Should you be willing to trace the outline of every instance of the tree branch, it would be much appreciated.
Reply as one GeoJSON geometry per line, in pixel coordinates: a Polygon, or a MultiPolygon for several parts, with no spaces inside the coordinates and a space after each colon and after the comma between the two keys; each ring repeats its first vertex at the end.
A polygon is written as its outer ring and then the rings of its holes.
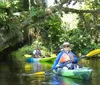
{"type": "Polygon", "coordinates": [[[62,11],[64,11],[66,13],[70,12],[75,13],[79,13],[77,14],[82,13],[92,13],[92,14],[96,13],[100,13],[100,9],[94,10],[79,10],[71,8],[64,8],[63,6],[62,11]]]}

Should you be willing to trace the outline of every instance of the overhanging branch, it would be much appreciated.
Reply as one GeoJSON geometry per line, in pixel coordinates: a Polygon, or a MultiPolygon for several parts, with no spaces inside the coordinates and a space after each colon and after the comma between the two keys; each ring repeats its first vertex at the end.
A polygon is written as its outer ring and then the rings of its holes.
{"type": "Polygon", "coordinates": [[[94,10],[79,10],[71,8],[64,8],[63,6],[62,11],[64,11],[66,13],[70,12],[75,13],[92,13],[92,14],[96,13],[100,13],[100,9],[94,10]]]}

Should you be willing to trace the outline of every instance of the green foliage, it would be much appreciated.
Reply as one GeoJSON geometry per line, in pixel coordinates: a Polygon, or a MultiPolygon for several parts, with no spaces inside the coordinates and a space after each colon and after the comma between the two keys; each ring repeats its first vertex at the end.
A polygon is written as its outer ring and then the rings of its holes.
{"type": "MultiPolygon", "coordinates": [[[[37,47],[37,43],[35,42],[33,42],[32,45],[28,46],[30,45],[25,45],[24,47],[20,48],[16,51],[15,51],[10,54],[10,58],[11,56],[13,61],[18,61],[23,62],[21,61],[26,61],[26,57],[23,55],[28,54],[32,55],[34,49],[35,50],[37,47]]],[[[50,52],[47,51],[48,49],[41,45],[43,43],[38,42],[38,45],[40,49],[41,50],[43,55],[46,57],[51,56],[55,56],[55,54],[50,55],[50,52]]]]}
{"type": "Polygon", "coordinates": [[[16,51],[12,52],[10,56],[12,57],[13,61],[17,61],[15,60],[20,61],[27,61],[24,59],[26,59],[24,55],[28,53],[28,54],[32,53],[33,49],[33,47],[31,46],[25,46],[21,48],[20,48],[16,51]]]}
{"type": "Polygon", "coordinates": [[[6,6],[6,4],[0,1],[0,8],[5,8],[6,6]]]}
{"type": "Polygon", "coordinates": [[[49,50],[50,48],[51,50],[50,46],[54,49],[56,49],[59,45],[59,39],[63,31],[63,29],[61,27],[61,20],[58,15],[52,14],[54,15],[49,16],[44,22],[42,25],[42,29],[43,27],[41,34],[42,40],[44,44],[45,42],[45,44],[49,50]]]}
{"type": "Polygon", "coordinates": [[[90,33],[88,31],[88,33],[83,31],[82,29],[78,28],[72,30],[68,29],[66,30],[65,34],[62,34],[62,38],[61,36],[60,40],[63,44],[64,41],[67,41],[71,43],[72,49],[77,55],[79,53],[86,54],[91,50],[98,48],[100,45],[95,43],[93,40],[93,39],[90,33]]]}
{"type": "MultiPolygon", "coordinates": [[[[4,3],[2,2],[0,2],[0,34],[4,37],[1,37],[2,40],[3,38],[5,42],[2,43],[10,43],[10,46],[11,44],[23,39],[24,35],[23,37],[24,34],[28,34],[29,31],[27,27],[28,27],[32,29],[33,27],[34,31],[33,31],[36,36],[39,35],[40,38],[38,39],[34,39],[33,43],[35,40],[39,40],[39,42],[42,42],[43,48],[47,47],[46,52],[48,48],[49,52],[51,51],[53,51],[58,48],[63,42],[68,41],[73,44],[72,48],[76,53],[81,52],[84,54],[85,54],[91,50],[94,49],[98,48],[100,45],[100,44],[97,44],[100,42],[99,28],[100,26],[97,27],[97,24],[100,24],[100,20],[99,15],[100,17],[99,13],[82,13],[84,14],[79,16],[81,16],[81,17],[79,21],[78,25],[76,29],[72,29],[72,30],[67,27],[63,28],[62,28],[61,24],[62,25],[61,17],[60,17],[58,12],[54,13],[53,14],[51,10],[50,13],[48,13],[46,12],[45,7],[39,7],[40,3],[39,0],[35,0],[37,4],[37,6],[35,6],[33,5],[34,3],[32,1],[32,5],[31,9],[29,10],[29,5],[28,0],[10,0],[4,3]],[[25,28],[21,28],[19,24],[27,18],[29,18],[33,21],[30,23],[25,28]],[[17,16],[12,14],[15,12],[23,12],[21,11],[26,10],[30,12],[29,13],[23,14],[19,13],[21,14],[17,16]],[[6,38],[3,36],[7,36],[6,38]]],[[[100,7],[98,0],[85,0],[85,5],[84,9],[99,9],[100,7]]],[[[23,53],[22,54],[20,53],[14,55],[19,56],[17,55],[21,54],[20,57],[26,52],[22,51],[19,51],[23,53]]],[[[29,47],[30,49],[27,48],[27,50],[34,49],[29,47]]],[[[84,12],[84,10],[82,11],[84,12]]],[[[72,23],[74,23],[73,21],[72,23]]]]}
{"type": "MultiPolygon", "coordinates": [[[[93,10],[100,8],[100,1],[98,0],[84,0],[84,4],[85,2],[83,9],[93,9],[91,10],[95,9],[93,10]]],[[[80,4],[80,6],[81,6],[81,5],[80,4]]]]}
{"type": "MultiPolygon", "coordinates": [[[[93,35],[93,31],[95,30],[94,22],[94,18],[92,14],[91,13],[89,14],[84,14],[83,16],[85,19],[85,23],[84,22],[82,18],[80,18],[80,20],[78,24],[78,27],[76,29],[72,29],[72,30],[67,27],[67,30],[66,27],[64,28],[61,27],[61,23],[62,23],[60,18],[57,14],[53,14],[49,16],[46,16],[45,20],[42,20],[42,24],[41,22],[39,22],[33,25],[38,29],[38,30],[41,35],[42,41],[44,44],[48,49],[53,51],[54,50],[58,48],[60,47],[58,46],[62,45],[60,44],[66,41],[68,41],[73,44],[72,48],[76,53],[80,53],[78,52],[85,54],[89,52],[90,50],[95,49],[98,47],[98,44],[94,45],[95,44],[95,40],[92,38],[96,36],[93,35]],[[87,28],[85,28],[85,25],[86,25],[87,28]],[[89,29],[92,28],[94,29],[89,29]],[[90,46],[92,45],[93,47],[90,46]]],[[[42,10],[41,12],[39,7],[39,9],[34,8],[32,12],[31,10],[31,16],[35,16],[36,19],[35,20],[39,21],[41,20],[37,17],[40,17],[42,15],[43,17],[42,12],[44,13],[42,10]]],[[[89,4],[88,1],[85,3],[89,4]]],[[[92,1],[91,3],[93,3],[92,1]]]]}
{"type": "Polygon", "coordinates": [[[29,0],[21,0],[20,2],[21,6],[21,10],[22,9],[26,11],[30,10],[29,9],[29,0]]]}
{"type": "MultiPolygon", "coordinates": [[[[0,39],[2,42],[1,43],[3,44],[0,44],[1,45],[5,44],[4,43],[9,47],[11,44],[11,46],[16,44],[18,42],[22,40],[23,40],[23,39],[24,35],[23,37],[24,31],[27,29],[22,29],[21,27],[21,23],[25,18],[26,20],[26,15],[27,17],[26,13],[20,13],[18,12],[19,15],[13,15],[12,11],[11,14],[7,14],[10,12],[11,8],[2,8],[4,9],[0,9],[0,35],[1,33],[0,39]]],[[[3,48],[0,47],[0,51],[2,49],[3,50],[4,47],[5,49],[4,45],[3,47],[2,45],[3,48]]],[[[6,7],[8,6],[7,4],[6,7]]]]}
{"type": "Polygon", "coordinates": [[[43,17],[45,13],[44,7],[43,9],[39,7],[31,7],[30,11],[29,9],[30,15],[28,16],[33,17],[34,21],[38,21],[36,20],[40,19],[40,17],[43,17]]]}
{"type": "Polygon", "coordinates": [[[48,16],[47,14],[46,16],[45,8],[36,7],[32,7],[30,11],[30,17],[32,17],[33,21],[33,23],[34,33],[35,31],[38,36],[38,32],[41,36],[40,42],[41,41],[42,41],[45,47],[46,46],[49,50],[53,49],[52,50],[57,48],[59,45],[58,46],[59,42],[59,40],[61,33],[62,35],[63,29],[61,29],[61,19],[58,14],[52,14],[48,16]],[[51,45],[51,49],[50,47],[51,45]]]}
{"type": "Polygon", "coordinates": [[[7,16],[7,12],[4,10],[8,10],[6,8],[6,4],[0,1],[0,22],[6,20],[7,16]]]}

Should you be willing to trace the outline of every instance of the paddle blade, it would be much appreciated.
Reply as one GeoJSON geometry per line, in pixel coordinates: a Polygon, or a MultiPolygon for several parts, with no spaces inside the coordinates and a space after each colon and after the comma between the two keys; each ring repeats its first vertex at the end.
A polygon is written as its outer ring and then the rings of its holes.
{"type": "Polygon", "coordinates": [[[33,74],[37,75],[42,75],[46,73],[44,72],[37,72],[33,74]]]}
{"type": "Polygon", "coordinates": [[[100,53],[100,49],[96,49],[90,52],[85,56],[90,57],[91,57],[95,55],[100,53]]]}
{"type": "Polygon", "coordinates": [[[27,58],[29,58],[33,56],[28,54],[27,54],[23,55],[27,58]]]}

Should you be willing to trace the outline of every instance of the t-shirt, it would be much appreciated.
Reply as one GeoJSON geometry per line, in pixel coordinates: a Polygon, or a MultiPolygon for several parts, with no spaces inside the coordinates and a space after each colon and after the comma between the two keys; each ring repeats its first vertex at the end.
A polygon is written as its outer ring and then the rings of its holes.
{"type": "Polygon", "coordinates": [[[40,55],[41,55],[41,51],[39,50],[35,50],[34,49],[33,54],[40,55]]]}

